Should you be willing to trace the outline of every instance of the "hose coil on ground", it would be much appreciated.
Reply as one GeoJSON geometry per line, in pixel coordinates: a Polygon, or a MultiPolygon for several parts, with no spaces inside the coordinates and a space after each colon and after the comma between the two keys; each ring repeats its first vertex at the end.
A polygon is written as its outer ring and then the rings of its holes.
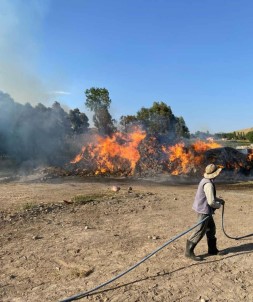
{"type": "Polygon", "coordinates": [[[226,237],[230,238],[228,239],[238,240],[253,236],[253,233],[246,235],[238,237],[233,237],[228,235],[225,230],[224,225],[224,214],[225,210],[224,209],[224,205],[222,205],[222,230],[226,237]]]}

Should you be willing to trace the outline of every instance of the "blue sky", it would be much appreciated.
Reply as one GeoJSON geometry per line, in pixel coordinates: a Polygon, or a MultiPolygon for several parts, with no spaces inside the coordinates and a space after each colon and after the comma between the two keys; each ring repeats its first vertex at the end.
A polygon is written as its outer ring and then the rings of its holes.
{"type": "Polygon", "coordinates": [[[57,99],[66,109],[78,108],[91,117],[84,105],[85,99],[84,90],[93,87],[108,88],[112,102],[110,110],[113,117],[117,119],[122,115],[135,114],[142,107],[150,108],[154,101],[162,101],[169,105],[175,115],[183,117],[190,131],[228,132],[253,126],[253,2],[248,0],[88,0],[0,0],[0,90],[9,93],[17,102],[37,104],[41,102],[49,106],[57,99]]]}

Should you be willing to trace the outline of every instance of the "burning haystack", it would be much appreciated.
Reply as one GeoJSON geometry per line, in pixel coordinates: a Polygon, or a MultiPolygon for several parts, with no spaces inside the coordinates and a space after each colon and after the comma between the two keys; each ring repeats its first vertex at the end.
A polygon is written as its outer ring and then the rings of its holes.
{"type": "Polygon", "coordinates": [[[204,163],[208,163],[212,162],[222,167],[225,172],[231,172],[234,174],[242,174],[246,176],[250,174],[251,170],[253,167],[253,162],[251,158],[251,156],[244,154],[237,150],[233,148],[229,147],[224,147],[222,148],[216,148],[207,150],[205,153],[204,163]]]}
{"type": "Polygon", "coordinates": [[[222,167],[226,170],[232,170],[236,173],[242,173],[245,175],[249,174],[252,167],[252,162],[247,156],[232,148],[224,147],[215,142],[211,141],[204,142],[199,140],[187,145],[183,142],[173,144],[165,144],[157,137],[149,135],[144,131],[137,127],[132,133],[124,133],[118,132],[110,137],[104,137],[97,135],[93,136],[92,141],[84,145],[80,153],[72,161],[70,167],[73,174],[88,176],[102,175],[105,176],[139,176],[137,177],[153,176],[164,173],[171,175],[183,175],[198,176],[202,174],[205,166],[210,163],[214,163],[222,167]]]}

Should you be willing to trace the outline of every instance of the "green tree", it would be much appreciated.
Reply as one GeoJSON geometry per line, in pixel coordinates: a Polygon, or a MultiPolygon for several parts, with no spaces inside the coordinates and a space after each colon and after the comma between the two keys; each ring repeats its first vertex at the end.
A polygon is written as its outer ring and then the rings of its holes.
{"type": "Polygon", "coordinates": [[[163,102],[154,102],[151,108],[142,108],[138,111],[136,116],[138,121],[140,121],[143,126],[147,129],[148,133],[157,135],[162,136],[167,139],[172,140],[182,137],[190,137],[189,131],[187,127],[183,118],[181,117],[176,117],[173,113],[170,106],[169,106],[163,102]]]}
{"type": "Polygon", "coordinates": [[[111,135],[116,129],[114,125],[115,121],[114,119],[113,121],[111,114],[109,113],[109,109],[111,102],[111,100],[109,96],[109,92],[107,89],[103,88],[96,88],[92,87],[91,89],[87,89],[85,92],[86,97],[85,106],[94,113],[93,118],[94,126],[98,129],[99,133],[106,135],[111,135]]]}
{"type": "Polygon", "coordinates": [[[235,133],[230,132],[232,133],[227,133],[227,139],[231,140],[235,139],[235,133]]]}
{"type": "Polygon", "coordinates": [[[85,113],[81,113],[79,109],[77,108],[73,110],[70,110],[69,113],[69,119],[71,123],[74,133],[79,134],[83,132],[87,131],[87,130],[89,126],[88,118],[85,113]]]}
{"type": "Polygon", "coordinates": [[[109,96],[109,91],[105,88],[97,88],[91,87],[93,88],[88,89],[85,91],[86,99],[85,106],[92,111],[95,112],[102,107],[109,109],[111,102],[111,100],[109,96]]]}
{"type": "Polygon", "coordinates": [[[130,130],[132,126],[136,125],[138,122],[138,120],[136,116],[134,115],[128,115],[126,116],[121,116],[120,119],[120,126],[121,126],[123,131],[128,132],[128,130],[130,130]]]}
{"type": "Polygon", "coordinates": [[[106,135],[110,135],[114,133],[116,131],[116,127],[114,125],[116,122],[112,117],[107,108],[102,106],[97,110],[95,115],[93,117],[93,121],[96,128],[98,128],[100,134],[106,135]]]}
{"type": "Polygon", "coordinates": [[[172,112],[172,111],[169,105],[168,107],[164,102],[154,102],[151,108],[140,108],[142,109],[137,112],[137,118],[145,127],[149,133],[154,134],[166,134],[170,131],[174,133],[175,133],[175,117],[172,112]]]}
{"type": "Polygon", "coordinates": [[[176,128],[176,133],[178,137],[190,138],[190,133],[188,127],[187,127],[183,118],[184,117],[178,117],[180,118],[175,118],[177,119],[176,128]]]}
{"type": "Polygon", "coordinates": [[[246,136],[246,139],[248,139],[250,143],[253,143],[253,131],[248,132],[245,136],[246,136]]]}

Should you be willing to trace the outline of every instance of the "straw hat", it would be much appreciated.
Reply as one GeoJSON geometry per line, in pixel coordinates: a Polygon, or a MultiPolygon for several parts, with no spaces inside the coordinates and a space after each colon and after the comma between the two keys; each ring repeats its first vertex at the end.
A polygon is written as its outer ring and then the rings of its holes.
{"type": "Polygon", "coordinates": [[[205,169],[204,177],[208,179],[211,179],[217,177],[220,173],[222,169],[223,168],[219,168],[214,164],[209,164],[205,169]]]}

